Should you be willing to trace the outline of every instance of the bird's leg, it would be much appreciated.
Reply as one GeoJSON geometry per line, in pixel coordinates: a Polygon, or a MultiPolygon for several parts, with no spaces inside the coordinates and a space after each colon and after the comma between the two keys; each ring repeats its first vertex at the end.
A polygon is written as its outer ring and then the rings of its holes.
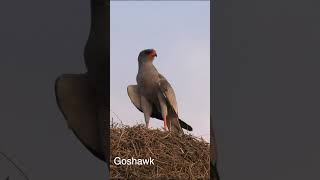
{"type": "Polygon", "coordinates": [[[149,116],[146,112],[144,115],[146,124],[146,128],[149,128],[150,114],[149,116]]]}
{"type": "Polygon", "coordinates": [[[141,96],[141,103],[142,111],[143,111],[146,124],[147,129],[149,126],[149,121],[151,116],[152,110],[152,106],[150,102],[143,96],[141,96]]]}
{"type": "Polygon", "coordinates": [[[167,120],[168,110],[166,102],[162,94],[159,91],[158,95],[159,105],[160,103],[161,114],[164,121],[164,128],[167,132],[168,128],[168,126],[167,122],[168,124],[167,120]]]}
{"type": "Polygon", "coordinates": [[[167,121],[167,117],[163,117],[164,123],[164,128],[167,132],[168,130],[167,121]]]}

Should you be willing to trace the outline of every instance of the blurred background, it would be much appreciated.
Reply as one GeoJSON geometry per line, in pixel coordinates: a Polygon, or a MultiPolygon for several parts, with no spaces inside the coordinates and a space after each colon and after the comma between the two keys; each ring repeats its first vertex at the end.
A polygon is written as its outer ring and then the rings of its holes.
{"type": "MultiPolygon", "coordinates": [[[[112,1],[111,6],[111,81],[110,87],[111,99],[110,105],[112,111],[111,116],[115,122],[121,121],[125,124],[133,125],[139,123],[145,123],[143,113],[137,110],[130,100],[127,94],[127,86],[131,84],[136,84],[136,77],[138,70],[138,63],[137,58],[140,51],[144,49],[153,48],[157,51],[158,57],[154,60],[154,64],[160,73],[165,76],[175,90],[179,111],[180,118],[192,126],[194,131],[192,133],[197,136],[202,137],[208,141],[210,140],[210,1],[161,1],[149,2],[137,1],[133,2],[127,1],[112,1]]],[[[163,128],[163,121],[151,119],[150,124],[151,128],[163,128]]]]}
{"type": "MultiPolygon", "coordinates": [[[[78,73],[85,72],[83,53],[85,43],[88,37],[90,21],[90,1],[86,0],[51,1],[45,0],[33,0],[19,1],[0,1],[0,20],[1,24],[0,33],[0,80],[2,84],[0,90],[0,150],[10,157],[29,176],[30,180],[50,180],[75,179],[80,180],[97,179],[107,179],[105,164],[93,156],[80,142],[68,128],[66,122],[57,106],[54,93],[54,83],[56,78],[63,73],[78,73]]],[[[4,179],[10,175],[11,179],[23,179],[13,171],[10,163],[0,156],[0,179],[4,179]]]]}
{"type": "Polygon", "coordinates": [[[250,180],[316,180],[320,179],[319,169],[320,153],[319,129],[320,125],[320,86],[319,82],[320,72],[320,55],[319,51],[320,33],[320,1],[307,0],[303,1],[293,0],[245,0],[241,1],[235,0],[218,0],[212,6],[212,40],[213,66],[211,70],[213,77],[212,106],[215,114],[214,128],[218,144],[218,165],[222,180],[233,180],[237,179],[250,180]]]}

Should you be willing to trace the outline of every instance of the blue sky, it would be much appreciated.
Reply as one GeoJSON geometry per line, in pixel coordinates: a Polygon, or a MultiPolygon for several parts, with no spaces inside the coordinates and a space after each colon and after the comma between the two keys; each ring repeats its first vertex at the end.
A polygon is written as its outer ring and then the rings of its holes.
{"type": "MultiPolygon", "coordinates": [[[[147,2],[139,1],[134,2],[130,1],[112,1],[111,7],[111,100],[110,104],[111,108],[119,117],[123,123],[131,125],[144,122],[143,114],[136,109],[131,102],[127,94],[126,87],[131,84],[136,84],[136,75],[138,70],[137,57],[141,50],[149,48],[154,48],[159,56],[155,59],[154,64],[160,73],[164,75],[174,88],[176,95],[179,108],[179,117],[192,126],[194,130],[192,133],[197,136],[202,136],[209,141],[210,129],[210,23],[210,9],[208,1],[178,1],[174,2],[166,1],[147,2]]],[[[151,119],[150,124],[151,128],[159,128],[163,127],[163,121],[151,119]]],[[[118,119],[111,114],[115,121],[118,119]]]]}

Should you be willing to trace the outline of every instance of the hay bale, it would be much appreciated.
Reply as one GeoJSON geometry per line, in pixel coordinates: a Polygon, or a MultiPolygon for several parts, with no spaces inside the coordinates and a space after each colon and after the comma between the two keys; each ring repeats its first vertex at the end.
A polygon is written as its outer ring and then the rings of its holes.
{"type": "Polygon", "coordinates": [[[173,133],[166,132],[159,129],[149,129],[145,128],[145,125],[136,125],[132,127],[117,124],[119,125],[113,125],[110,136],[111,136],[110,178],[113,179],[173,179],[209,179],[210,171],[210,145],[202,139],[197,138],[189,134],[186,134],[181,137],[173,133]],[[129,159],[133,158],[138,159],[146,159],[150,157],[154,159],[154,165],[116,165],[113,160],[117,157],[124,159],[129,159]]]}

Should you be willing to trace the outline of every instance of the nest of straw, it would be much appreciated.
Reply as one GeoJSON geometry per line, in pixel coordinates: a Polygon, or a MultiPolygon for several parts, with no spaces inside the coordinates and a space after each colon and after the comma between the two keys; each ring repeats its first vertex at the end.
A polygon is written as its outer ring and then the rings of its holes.
{"type": "Polygon", "coordinates": [[[172,179],[176,180],[183,179],[209,179],[210,173],[210,145],[202,139],[197,138],[189,134],[185,134],[181,136],[158,129],[149,129],[145,128],[145,125],[136,125],[132,127],[117,124],[112,126],[110,137],[111,135],[110,177],[112,179],[137,179],[141,180],[146,179],[172,179]],[[154,165],[116,165],[113,160],[117,157],[124,159],[129,159],[133,158],[138,159],[146,159],[150,157],[154,159],[154,165]]]}

